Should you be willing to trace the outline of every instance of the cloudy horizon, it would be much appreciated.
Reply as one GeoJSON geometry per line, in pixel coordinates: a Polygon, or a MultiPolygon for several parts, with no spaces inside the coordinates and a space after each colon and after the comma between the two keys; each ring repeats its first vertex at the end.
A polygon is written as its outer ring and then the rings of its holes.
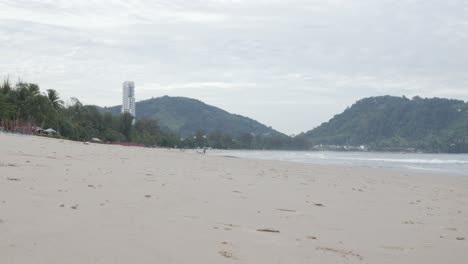
{"type": "Polygon", "coordinates": [[[55,1],[0,0],[0,77],[20,78],[24,81],[38,83],[42,89],[57,89],[64,99],[77,96],[83,103],[104,106],[121,105],[121,85],[126,80],[135,81],[137,101],[165,95],[191,97],[233,113],[247,116],[287,134],[295,134],[309,130],[326,121],[363,97],[382,95],[440,97],[468,100],[468,1],[405,0],[399,1],[378,0],[295,0],[291,1],[267,0],[207,0],[185,1],[180,0],[98,1],[59,0],[55,1]]]}

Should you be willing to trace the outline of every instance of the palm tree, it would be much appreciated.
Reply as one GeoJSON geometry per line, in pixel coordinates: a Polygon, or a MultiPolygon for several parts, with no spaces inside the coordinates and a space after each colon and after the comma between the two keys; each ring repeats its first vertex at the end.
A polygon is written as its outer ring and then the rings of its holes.
{"type": "Polygon", "coordinates": [[[34,121],[39,113],[37,108],[39,107],[38,102],[39,104],[40,89],[36,84],[32,84],[20,82],[16,86],[14,91],[12,94],[12,100],[17,106],[17,112],[16,117],[23,120],[34,121]]]}
{"type": "Polygon", "coordinates": [[[50,104],[55,111],[58,112],[62,110],[64,102],[63,101],[59,99],[59,95],[57,91],[52,89],[48,89],[47,92],[47,98],[50,104]]]}
{"type": "Polygon", "coordinates": [[[6,80],[5,78],[2,85],[0,85],[0,93],[6,95],[8,95],[12,90],[12,89],[9,79],[7,78],[6,80]]]}
{"type": "Polygon", "coordinates": [[[13,115],[15,111],[15,105],[8,102],[7,97],[1,93],[0,94],[0,119],[4,118],[8,118],[12,116],[10,115],[13,115]]]}
{"type": "Polygon", "coordinates": [[[5,79],[1,85],[0,86],[0,119],[3,118],[9,118],[14,114],[16,106],[10,102],[9,99],[10,93],[12,92],[12,88],[10,84],[9,79],[5,79]]]}

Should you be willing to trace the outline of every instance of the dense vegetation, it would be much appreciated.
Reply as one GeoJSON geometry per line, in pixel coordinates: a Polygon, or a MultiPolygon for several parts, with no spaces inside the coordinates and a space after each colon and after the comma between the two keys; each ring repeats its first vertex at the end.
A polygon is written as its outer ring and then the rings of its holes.
{"type": "Polygon", "coordinates": [[[382,96],[362,99],[346,110],[320,126],[298,137],[306,141],[309,147],[320,144],[329,145],[365,145],[374,150],[385,150],[389,151],[412,150],[431,152],[468,152],[468,104],[462,101],[437,98],[425,99],[418,97],[410,99],[404,97],[382,96]]]}
{"type": "MultiPolygon", "coordinates": [[[[177,133],[182,137],[187,137],[192,136],[199,131],[203,131],[208,133],[217,131],[223,134],[228,134],[234,137],[238,137],[246,133],[257,135],[285,136],[285,135],[250,118],[229,113],[216,107],[208,105],[198,100],[182,97],[175,97],[163,96],[142,101],[136,102],[137,115],[137,119],[146,118],[154,119],[158,120],[161,126],[169,130],[177,133]]],[[[119,114],[121,110],[121,105],[108,108],[104,108],[103,111],[115,114],[119,114]]]]}
{"type": "Polygon", "coordinates": [[[436,98],[428,99],[385,96],[362,99],[329,121],[310,131],[291,138],[253,120],[239,115],[235,115],[193,99],[177,97],[164,97],[137,102],[137,113],[139,117],[132,126],[133,117],[128,114],[120,114],[120,107],[102,108],[82,104],[78,99],[72,98],[70,103],[65,105],[55,90],[47,90],[43,94],[36,84],[20,82],[13,86],[7,80],[0,85],[0,120],[20,120],[25,123],[57,130],[62,137],[74,140],[89,140],[95,137],[107,142],[130,142],[153,146],[194,148],[199,147],[253,149],[322,149],[322,146],[329,146],[332,150],[336,146],[357,146],[364,145],[371,150],[394,151],[411,151],[468,153],[468,104],[462,101],[436,98]]]}
{"type": "Polygon", "coordinates": [[[104,141],[113,142],[132,142],[157,144],[167,146],[171,146],[179,140],[175,134],[168,133],[164,133],[160,130],[156,121],[148,120],[142,120],[132,126],[132,117],[128,114],[120,115],[116,116],[109,113],[101,113],[96,107],[84,105],[76,98],[72,98],[70,103],[65,106],[63,101],[59,99],[59,94],[54,90],[49,89],[45,93],[41,93],[38,85],[28,83],[20,82],[13,86],[6,80],[0,86],[0,120],[21,120],[21,122],[44,128],[52,128],[57,131],[61,137],[80,141],[98,138],[104,141]]]}
{"type": "Polygon", "coordinates": [[[230,114],[220,109],[206,105],[196,100],[185,98],[172,98],[166,97],[144,101],[137,104],[137,113],[142,116],[132,125],[133,117],[128,114],[120,114],[120,107],[101,109],[95,106],[83,105],[77,98],[72,98],[70,103],[66,106],[54,89],[41,93],[38,85],[21,82],[13,86],[6,80],[0,87],[0,120],[19,120],[45,128],[52,128],[59,132],[60,137],[81,141],[98,138],[106,142],[127,142],[140,143],[148,146],[179,147],[193,148],[198,147],[259,149],[283,149],[289,147],[290,138],[253,120],[243,117],[230,114]],[[176,125],[170,122],[160,125],[159,117],[170,117],[163,120],[176,120],[180,125],[178,130],[176,125]],[[162,109],[157,116],[151,114],[152,109],[162,109]]]}
{"type": "MultiPolygon", "coordinates": [[[[204,146],[216,148],[268,149],[286,149],[291,148],[291,142],[295,140],[285,135],[250,118],[229,113],[216,107],[208,105],[198,100],[182,97],[174,97],[165,96],[141,101],[136,103],[137,120],[157,120],[163,131],[176,133],[183,139],[178,145],[190,147],[204,146]]],[[[117,115],[121,112],[121,105],[107,108],[100,108],[102,112],[117,115]]]]}

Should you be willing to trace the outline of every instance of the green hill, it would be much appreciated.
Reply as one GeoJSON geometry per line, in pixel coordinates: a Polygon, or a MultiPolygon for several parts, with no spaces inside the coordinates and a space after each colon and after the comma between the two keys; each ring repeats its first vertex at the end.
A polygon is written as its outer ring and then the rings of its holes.
{"type": "MultiPolygon", "coordinates": [[[[183,137],[195,135],[199,130],[207,133],[217,131],[236,137],[246,133],[258,135],[285,136],[281,133],[254,120],[240,115],[232,114],[213,106],[208,105],[198,100],[182,97],[176,97],[162,96],[164,97],[154,98],[137,102],[136,107],[137,119],[148,118],[157,119],[162,127],[178,133],[183,137]]],[[[103,111],[108,111],[114,114],[119,114],[121,110],[121,106],[113,106],[115,107],[103,108],[103,111]]]]}
{"type": "Polygon", "coordinates": [[[468,152],[468,103],[458,100],[435,98],[425,98],[415,97],[411,99],[404,97],[382,96],[362,99],[340,114],[336,115],[329,121],[312,130],[297,136],[295,140],[305,142],[310,146],[319,145],[347,145],[354,146],[365,145],[374,150],[404,150],[410,148],[422,151],[433,152],[468,152]]]}

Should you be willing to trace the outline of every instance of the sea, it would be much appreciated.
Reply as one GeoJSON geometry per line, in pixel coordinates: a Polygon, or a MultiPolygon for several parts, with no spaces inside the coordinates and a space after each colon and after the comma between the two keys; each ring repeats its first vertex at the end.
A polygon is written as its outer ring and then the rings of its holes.
{"type": "Polygon", "coordinates": [[[264,160],[275,160],[313,164],[324,165],[340,165],[360,167],[382,168],[421,171],[438,173],[459,174],[468,176],[468,154],[434,154],[412,153],[397,153],[375,152],[331,152],[287,151],[260,151],[238,150],[213,150],[206,153],[210,155],[235,157],[264,160]]]}

